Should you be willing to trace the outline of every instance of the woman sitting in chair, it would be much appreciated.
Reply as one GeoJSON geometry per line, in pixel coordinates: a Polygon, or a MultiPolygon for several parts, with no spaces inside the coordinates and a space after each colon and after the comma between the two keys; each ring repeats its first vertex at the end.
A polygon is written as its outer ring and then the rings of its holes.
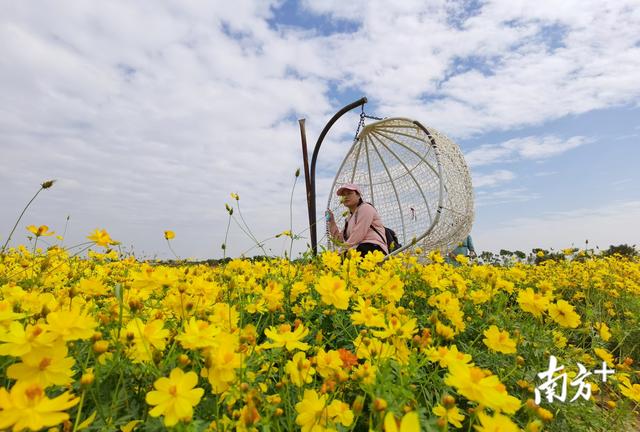
{"type": "Polygon", "coordinates": [[[350,215],[346,220],[344,229],[340,231],[336,223],[333,213],[327,209],[327,218],[329,225],[329,231],[332,238],[345,244],[345,249],[351,249],[355,248],[363,256],[370,252],[377,250],[384,254],[388,254],[388,249],[384,235],[385,231],[384,226],[376,209],[370,204],[364,202],[362,198],[360,188],[355,184],[345,184],[337,190],[337,195],[341,197],[341,201],[350,210],[350,215]]]}

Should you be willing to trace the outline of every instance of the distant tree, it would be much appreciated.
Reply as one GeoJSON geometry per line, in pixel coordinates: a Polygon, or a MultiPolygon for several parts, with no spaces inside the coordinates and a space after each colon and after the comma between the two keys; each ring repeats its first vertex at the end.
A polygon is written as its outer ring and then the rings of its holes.
{"type": "Polygon", "coordinates": [[[635,246],[635,245],[630,246],[626,244],[619,245],[612,245],[606,250],[603,253],[604,256],[612,256],[616,254],[620,255],[624,257],[630,257],[628,258],[634,257],[639,255],[639,253],[635,246]]]}

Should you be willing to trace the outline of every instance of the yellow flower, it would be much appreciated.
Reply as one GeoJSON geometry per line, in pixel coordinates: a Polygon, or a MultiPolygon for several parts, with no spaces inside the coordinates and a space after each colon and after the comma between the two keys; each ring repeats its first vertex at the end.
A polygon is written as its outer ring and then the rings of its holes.
{"type": "Polygon", "coordinates": [[[9,392],[4,388],[0,388],[0,429],[7,430],[13,425],[13,431],[21,431],[25,429],[40,430],[45,427],[57,425],[69,419],[69,415],[65,411],[78,403],[80,399],[67,392],[52,399],[48,398],[40,385],[32,383],[17,382],[9,392]]]}
{"type": "Polygon", "coordinates": [[[477,402],[493,410],[502,411],[511,414],[515,413],[520,406],[520,401],[516,398],[508,394],[505,387],[499,380],[497,376],[484,373],[480,368],[459,362],[456,362],[449,365],[449,373],[445,378],[445,383],[456,388],[459,394],[470,400],[477,402]]]}
{"type": "Polygon", "coordinates": [[[64,342],[59,342],[53,346],[54,347],[34,350],[22,356],[22,362],[13,364],[6,369],[7,377],[27,383],[35,383],[40,385],[45,388],[51,385],[65,385],[73,382],[72,376],[74,375],[72,368],[75,363],[73,358],[67,357],[67,348],[64,342]]]}
{"type": "Polygon", "coordinates": [[[417,320],[416,318],[412,318],[403,323],[399,317],[392,316],[384,325],[384,330],[376,330],[372,332],[374,336],[384,339],[386,338],[395,337],[409,339],[417,332],[416,326],[417,320]]]}
{"type": "Polygon", "coordinates": [[[201,376],[206,376],[211,384],[214,393],[220,394],[227,390],[236,379],[236,369],[240,368],[242,364],[242,356],[237,352],[238,344],[238,336],[228,333],[221,333],[216,339],[215,346],[207,350],[206,357],[210,368],[201,370],[201,376]]]}
{"type": "Polygon", "coordinates": [[[185,323],[183,332],[174,338],[186,349],[198,349],[212,347],[215,343],[215,337],[220,333],[220,329],[213,325],[210,325],[207,321],[198,320],[194,317],[191,317],[188,323],[185,323]]]}
{"type": "Polygon", "coordinates": [[[491,350],[507,354],[516,353],[516,342],[510,338],[509,332],[505,331],[500,331],[497,326],[493,325],[488,329],[483,332],[485,339],[483,339],[484,344],[491,350]]]}
{"type": "Polygon", "coordinates": [[[351,313],[351,319],[355,325],[364,325],[370,327],[384,327],[385,325],[384,314],[370,304],[370,301],[366,301],[361,298],[357,298],[357,306],[354,307],[355,312],[351,313]]]}
{"type": "Polygon", "coordinates": [[[594,325],[595,329],[598,330],[600,336],[606,343],[611,337],[611,335],[610,330],[606,323],[602,322],[596,322],[594,325]]]}
{"type": "Polygon", "coordinates": [[[325,426],[327,422],[327,415],[322,415],[325,411],[325,407],[328,396],[326,394],[319,397],[315,390],[305,390],[304,393],[303,400],[299,402],[294,406],[298,414],[296,418],[296,424],[301,427],[302,432],[310,432],[316,430],[316,426],[325,426]]]}
{"type": "Polygon", "coordinates": [[[629,385],[621,385],[620,388],[621,393],[628,398],[636,402],[640,402],[640,384],[634,384],[626,383],[629,385]]]}
{"type": "Polygon", "coordinates": [[[428,257],[430,261],[436,263],[440,264],[444,263],[444,258],[441,256],[440,251],[436,250],[429,252],[428,257]]]}
{"type": "Polygon", "coordinates": [[[350,426],[353,422],[354,416],[353,411],[349,407],[349,405],[339,400],[334,399],[327,408],[327,412],[332,421],[339,423],[346,427],[350,426]]]}
{"type": "Polygon", "coordinates": [[[311,365],[311,361],[307,359],[304,352],[299,352],[294,355],[292,360],[288,361],[285,367],[285,372],[287,372],[292,383],[300,388],[306,383],[311,383],[316,370],[311,365]]]}
{"type": "Polygon", "coordinates": [[[109,288],[103,284],[101,280],[97,278],[84,278],[79,281],[77,288],[80,292],[86,296],[101,296],[108,295],[110,292],[109,288]]]}
{"type": "Polygon", "coordinates": [[[25,314],[21,313],[17,313],[13,311],[13,304],[6,300],[0,300],[0,336],[2,333],[3,328],[11,324],[15,320],[21,319],[25,317],[25,314]]]}
{"type": "Polygon", "coordinates": [[[139,363],[152,360],[152,347],[161,351],[165,349],[167,339],[169,335],[169,330],[165,329],[163,320],[154,320],[145,324],[140,318],[135,318],[127,324],[125,331],[121,332],[121,338],[124,342],[130,338],[133,344],[128,351],[128,355],[132,358],[134,362],[139,363]]]}
{"type": "Polygon", "coordinates": [[[239,199],[239,195],[236,193],[231,193],[230,196],[231,194],[231,198],[236,200],[237,202],[239,199]]]}
{"type": "Polygon", "coordinates": [[[166,240],[170,240],[176,237],[174,231],[169,230],[165,230],[167,231],[164,231],[164,236],[166,240]]]}
{"type": "Polygon", "coordinates": [[[158,417],[164,414],[164,424],[169,427],[174,425],[181,420],[190,420],[193,414],[193,409],[199,402],[204,393],[203,388],[194,388],[197,384],[198,378],[195,372],[190,372],[184,373],[180,368],[174,368],[171,372],[169,378],[163,377],[155,381],[154,386],[156,390],[148,392],[145,399],[147,403],[154,406],[148,413],[153,417],[158,417]]]}
{"type": "Polygon", "coordinates": [[[30,225],[25,228],[30,232],[32,233],[37,237],[46,236],[50,236],[55,235],[55,232],[49,230],[48,226],[44,225],[38,226],[40,227],[35,227],[34,225],[30,225]]]}
{"type": "Polygon", "coordinates": [[[86,311],[79,302],[74,302],[69,310],[62,310],[51,312],[47,315],[47,330],[60,337],[65,341],[70,341],[80,339],[89,339],[93,334],[95,329],[98,325],[94,318],[88,315],[86,311]]]}
{"type": "Polygon", "coordinates": [[[478,415],[481,425],[475,425],[474,428],[479,432],[519,432],[520,428],[508,417],[499,413],[495,413],[492,417],[482,411],[478,415]]]}
{"type": "Polygon", "coordinates": [[[418,415],[415,411],[411,411],[403,416],[400,422],[398,423],[393,413],[388,411],[384,419],[384,432],[419,432],[421,431],[419,419],[418,415]]]}
{"type": "Polygon", "coordinates": [[[606,362],[609,367],[613,366],[614,359],[612,355],[606,350],[599,348],[594,348],[594,351],[598,357],[599,357],[606,362]]]}
{"type": "Polygon", "coordinates": [[[349,305],[349,301],[351,294],[346,288],[346,284],[340,277],[329,275],[324,275],[319,278],[318,282],[315,286],[316,291],[321,294],[321,300],[326,304],[335,306],[337,309],[346,310],[349,305]]]}
{"type": "Polygon", "coordinates": [[[94,242],[96,245],[104,247],[109,247],[107,246],[118,244],[118,242],[114,241],[107,232],[106,230],[102,230],[96,229],[86,238],[94,242]]]}
{"type": "Polygon", "coordinates": [[[335,350],[331,350],[327,352],[324,351],[324,349],[320,349],[317,354],[316,359],[316,366],[317,370],[322,377],[327,378],[332,376],[342,369],[343,363],[339,352],[335,350]]]}
{"type": "Polygon", "coordinates": [[[565,347],[566,347],[567,342],[567,338],[561,333],[557,331],[553,331],[552,334],[553,334],[554,344],[557,348],[561,349],[565,347]]]}
{"type": "Polygon", "coordinates": [[[461,414],[457,406],[454,405],[449,408],[446,408],[440,404],[433,408],[433,413],[437,416],[443,419],[458,429],[462,427],[461,421],[465,420],[464,419],[464,415],[461,414]]]}
{"type": "Polygon", "coordinates": [[[52,346],[53,342],[57,337],[57,335],[47,331],[41,326],[28,324],[25,330],[19,322],[12,322],[9,327],[8,331],[0,331],[0,342],[6,342],[0,345],[0,355],[8,355],[16,357],[20,357],[36,349],[52,346]]]}
{"type": "Polygon", "coordinates": [[[429,347],[426,351],[428,360],[432,362],[439,362],[439,367],[448,367],[453,362],[470,363],[472,359],[471,355],[463,353],[458,350],[456,345],[452,345],[450,348],[442,346],[438,347],[429,347]]]}
{"type": "Polygon", "coordinates": [[[554,304],[550,304],[548,308],[548,312],[550,316],[555,322],[564,327],[575,328],[580,324],[580,317],[574,310],[573,306],[564,300],[559,300],[554,304]]]}
{"type": "Polygon", "coordinates": [[[540,317],[544,311],[548,309],[549,303],[549,297],[541,295],[541,294],[534,292],[530,287],[525,290],[520,292],[517,300],[522,310],[526,312],[532,313],[535,317],[540,317]]]}
{"type": "Polygon", "coordinates": [[[353,374],[356,379],[360,380],[363,384],[368,385],[375,384],[377,375],[377,367],[372,365],[368,360],[364,364],[357,366],[353,374]]]}
{"type": "Polygon", "coordinates": [[[341,259],[340,254],[336,252],[332,251],[326,251],[321,255],[322,262],[325,267],[331,270],[337,271],[340,269],[341,259]]]}
{"type": "Polygon", "coordinates": [[[292,333],[290,324],[283,324],[279,328],[273,327],[265,330],[265,335],[274,342],[262,344],[262,348],[272,348],[285,347],[288,351],[292,351],[296,349],[306,351],[310,346],[306,343],[300,341],[308,335],[309,330],[305,328],[303,324],[300,324],[292,333]]]}

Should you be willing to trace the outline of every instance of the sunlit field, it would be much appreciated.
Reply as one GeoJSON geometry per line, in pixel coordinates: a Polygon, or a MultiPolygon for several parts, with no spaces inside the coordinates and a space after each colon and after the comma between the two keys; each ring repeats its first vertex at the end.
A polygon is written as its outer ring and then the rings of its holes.
{"type": "MultiPolygon", "coordinates": [[[[626,431],[637,430],[640,399],[639,355],[640,351],[640,261],[633,257],[595,255],[590,251],[568,250],[553,259],[527,264],[512,260],[484,266],[461,259],[454,267],[439,256],[418,251],[384,260],[380,253],[342,258],[332,252],[291,262],[285,259],[258,260],[238,259],[217,265],[177,262],[141,262],[109,248],[113,242],[105,230],[91,234],[92,251],[84,258],[56,246],[43,250],[36,245],[7,249],[0,261],[0,430],[120,431],[173,430],[368,431],[462,430],[467,431],[626,431]],[[554,359],[559,370],[544,377],[554,359]]],[[[33,237],[47,236],[45,230],[33,237]]]]}

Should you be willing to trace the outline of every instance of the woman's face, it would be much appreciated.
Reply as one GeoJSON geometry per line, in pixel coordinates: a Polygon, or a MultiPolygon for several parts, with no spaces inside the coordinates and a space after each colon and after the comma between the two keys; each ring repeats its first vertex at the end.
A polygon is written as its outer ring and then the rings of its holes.
{"type": "Polygon", "coordinates": [[[360,199],[360,195],[355,191],[351,190],[345,190],[343,194],[341,196],[341,201],[346,207],[350,207],[357,206],[358,203],[360,199]]]}

